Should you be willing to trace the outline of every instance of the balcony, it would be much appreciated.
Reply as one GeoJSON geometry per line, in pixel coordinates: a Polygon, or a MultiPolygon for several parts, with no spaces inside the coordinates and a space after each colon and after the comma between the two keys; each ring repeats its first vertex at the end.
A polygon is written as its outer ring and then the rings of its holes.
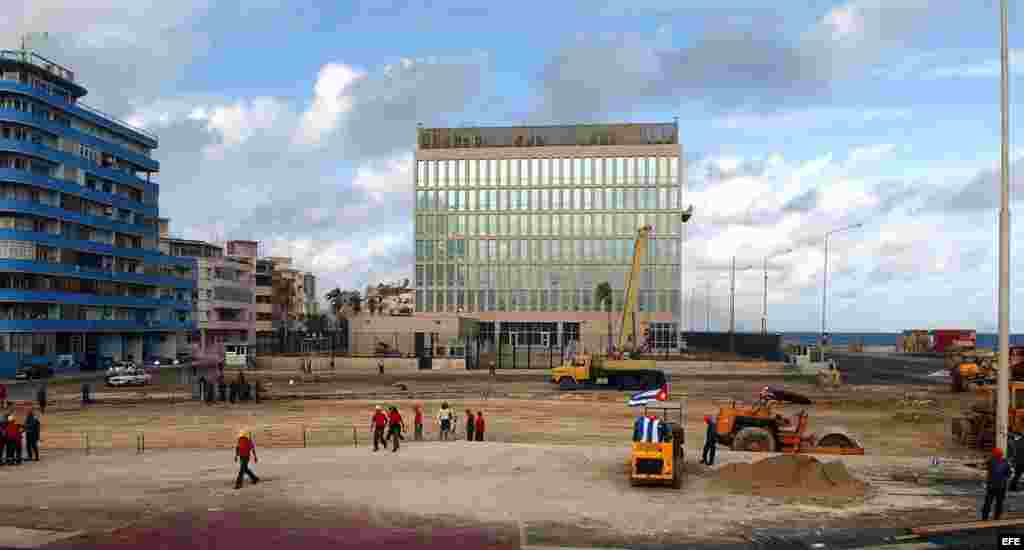
{"type": "Polygon", "coordinates": [[[47,103],[50,107],[70,113],[88,121],[137,140],[149,147],[154,148],[158,146],[157,137],[152,133],[144,129],[132,125],[97,109],[78,102],[70,104],[61,97],[19,82],[5,81],[0,81],[0,91],[9,91],[29,96],[47,103]]]}
{"type": "Polygon", "coordinates": [[[30,155],[44,159],[53,163],[73,166],[94,174],[121,184],[138,187],[145,191],[157,193],[159,187],[157,183],[140,178],[134,174],[108,167],[104,167],[80,156],[64,151],[29,142],[18,140],[4,140],[3,146],[4,150],[30,155]]]}
{"type": "Polygon", "coordinates": [[[149,275],[138,273],[116,272],[99,268],[89,268],[80,266],[63,264],[38,262],[23,260],[0,259],[0,272],[20,272],[44,275],[65,276],[70,275],[84,279],[131,283],[190,290],[195,288],[195,282],[191,279],[185,279],[174,277],[158,275],[149,275]]]}
{"type": "Polygon", "coordinates": [[[60,208],[30,201],[6,200],[0,198],[0,212],[8,212],[28,214],[64,221],[120,233],[129,233],[139,236],[153,236],[157,231],[156,226],[148,226],[115,221],[109,218],[78,213],[60,208]]]}
{"type": "Polygon", "coordinates": [[[155,172],[159,171],[159,164],[156,160],[132,150],[118,143],[110,142],[80,131],[74,128],[57,124],[52,121],[40,119],[31,114],[16,110],[0,108],[0,120],[19,123],[42,129],[57,135],[72,137],[79,142],[105,152],[112,153],[147,170],[155,172]]]}
{"type": "Polygon", "coordinates": [[[90,294],[54,291],[40,291],[5,289],[0,289],[0,302],[27,303],[49,303],[90,306],[116,306],[146,308],[154,308],[162,306],[170,306],[179,309],[191,310],[191,304],[179,301],[171,297],[158,298],[154,297],[148,298],[124,296],[107,296],[90,294]]]}
{"type": "Polygon", "coordinates": [[[91,190],[76,183],[30,172],[11,168],[0,168],[0,179],[11,182],[27,184],[54,191],[80,196],[100,203],[111,203],[115,207],[133,210],[154,217],[158,215],[158,208],[110,193],[91,190]]]}
{"type": "Polygon", "coordinates": [[[0,320],[0,332],[151,332],[190,331],[194,329],[194,323],[190,321],[181,322],[175,321],[143,321],[121,320],[0,320]]]}

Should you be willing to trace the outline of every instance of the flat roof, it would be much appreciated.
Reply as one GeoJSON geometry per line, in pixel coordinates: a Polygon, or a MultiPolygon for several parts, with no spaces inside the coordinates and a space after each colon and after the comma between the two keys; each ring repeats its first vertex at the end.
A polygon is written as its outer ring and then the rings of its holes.
{"type": "Polygon", "coordinates": [[[527,147],[572,145],[577,146],[628,145],[678,144],[678,130],[676,122],[661,123],[622,123],[516,126],[496,126],[417,128],[417,146],[421,149],[435,149],[489,147],[527,147]]]}

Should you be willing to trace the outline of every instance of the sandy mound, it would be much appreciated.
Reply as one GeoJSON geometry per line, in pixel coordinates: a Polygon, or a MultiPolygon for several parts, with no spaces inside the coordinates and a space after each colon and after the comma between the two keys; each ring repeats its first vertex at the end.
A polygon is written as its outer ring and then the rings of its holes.
{"type": "Polygon", "coordinates": [[[850,474],[843,463],[838,461],[826,463],[819,462],[815,457],[797,455],[780,455],[752,463],[742,463],[728,464],[717,471],[717,478],[714,483],[720,487],[739,493],[773,497],[831,497],[852,498],[864,496],[867,485],[850,474]]]}

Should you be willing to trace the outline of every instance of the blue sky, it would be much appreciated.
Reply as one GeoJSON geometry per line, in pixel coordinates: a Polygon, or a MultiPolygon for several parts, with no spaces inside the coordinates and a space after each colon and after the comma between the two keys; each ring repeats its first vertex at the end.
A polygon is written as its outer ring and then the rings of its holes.
{"type": "MultiPolygon", "coordinates": [[[[678,115],[690,172],[688,200],[697,207],[687,249],[687,281],[701,307],[710,302],[717,328],[727,320],[727,264],[734,254],[744,265],[786,248],[795,251],[771,260],[769,320],[777,330],[813,330],[820,325],[824,232],[847,223],[864,222],[865,228],[834,238],[831,259],[829,326],[834,330],[875,331],[962,326],[990,330],[996,325],[996,190],[999,143],[998,3],[861,0],[808,2],[782,10],[757,2],[715,2],[703,7],[685,7],[698,2],[633,1],[516,3],[231,1],[14,0],[13,16],[0,21],[0,36],[15,37],[24,31],[50,31],[53,38],[36,49],[76,70],[91,92],[87,102],[159,133],[163,209],[177,235],[208,239],[259,239],[267,253],[294,255],[302,266],[319,274],[323,290],[409,277],[412,264],[410,164],[414,123],[436,125],[619,121],[667,121],[678,115]],[[705,296],[705,280],[713,280],[711,296],[705,296]]],[[[741,327],[759,328],[762,275],[747,270],[738,276],[737,318],[741,327]]],[[[1023,59],[1015,50],[1011,102],[1011,137],[1019,134],[1023,59]]],[[[1010,37],[1019,36],[1018,11],[1011,6],[1010,37]]],[[[1014,160],[1024,156],[1024,148],[1012,145],[1014,160]]],[[[1014,307],[1013,328],[1024,319],[1014,307]]],[[[1014,303],[1024,303],[1024,292],[1014,292],[1014,303]]]]}

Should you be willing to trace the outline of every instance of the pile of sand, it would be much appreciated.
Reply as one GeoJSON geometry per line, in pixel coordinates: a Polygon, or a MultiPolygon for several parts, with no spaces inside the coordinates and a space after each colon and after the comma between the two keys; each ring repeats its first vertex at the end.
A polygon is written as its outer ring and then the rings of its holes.
{"type": "Polygon", "coordinates": [[[837,461],[826,463],[819,462],[815,457],[800,455],[779,455],[753,463],[737,463],[729,464],[719,469],[714,484],[730,491],[738,493],[772,497],[830,497],[853,498],[864,497],[867,485],[850,474],[843,463],[837,461]]]}

